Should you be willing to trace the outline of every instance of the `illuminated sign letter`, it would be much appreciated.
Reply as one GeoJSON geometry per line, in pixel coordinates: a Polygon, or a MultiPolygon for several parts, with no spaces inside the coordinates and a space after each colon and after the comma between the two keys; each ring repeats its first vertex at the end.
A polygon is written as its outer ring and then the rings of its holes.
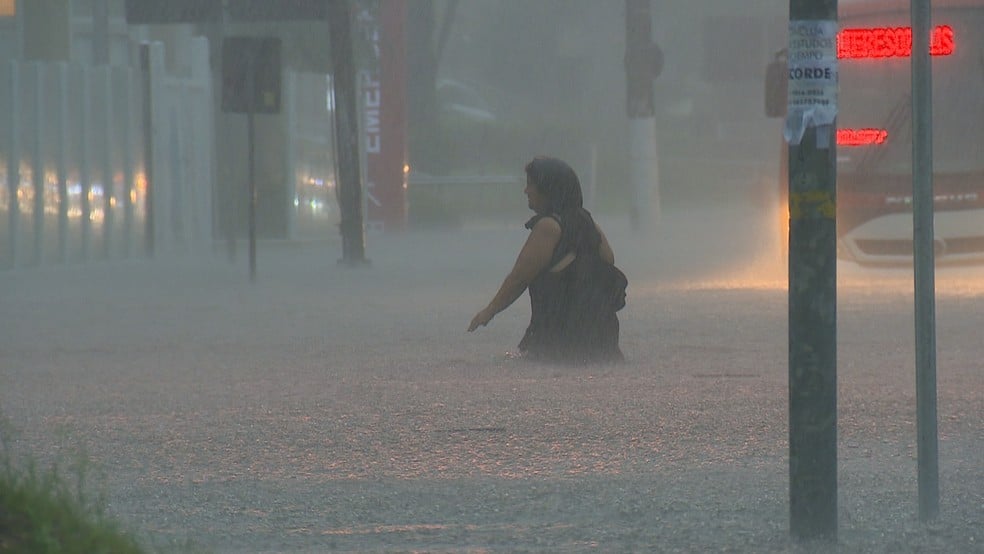
{"type": "Polygon", "coordinates": [[[877,145],[883,144],[887,141],[888,135],[888,130],[869,128],[863,129],[838,129],[836,138],[838,145],[852,147],[856,146],[877,145]]]}
{"type": "MultiPolygon", "coordinates": [[[[837,54],[839,59],[856,59],[910,57],[912,49],[912,32],[911,27],[901,27],[883,28],[855,28],[845,29],[839,32],[837,38],[837,54]]],[[[930,43],[930,54],[934,56],[948,56],[953,54],[955,50],[955,34],[953,28],[947,24],[933,28],[930,43]]]]}

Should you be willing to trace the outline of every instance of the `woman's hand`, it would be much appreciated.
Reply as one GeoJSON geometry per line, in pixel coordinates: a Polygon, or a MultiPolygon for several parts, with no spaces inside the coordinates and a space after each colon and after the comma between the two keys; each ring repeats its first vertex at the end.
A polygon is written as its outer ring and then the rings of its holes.
{"type": "Polygon", "coordinates": [[[558,221],[551,217],[543,217],[535,224],[511,271],[504,280],[499,290],[489,305],[478,313],[470,323],[468,331],[472,332],[480,326],[486,326],[496,314],[506,309],[526,290],[529,283],[542,271],[546,268],[560,239],[561,229],[558,221]]]}
{"type": "Polygon", "coordinates": [[[472,332],[480,326],[486,326],[491,320],[495,314],[487,308],[486,308],[477,313],[472,320],[468,328],[468,332],[472,332]]]}

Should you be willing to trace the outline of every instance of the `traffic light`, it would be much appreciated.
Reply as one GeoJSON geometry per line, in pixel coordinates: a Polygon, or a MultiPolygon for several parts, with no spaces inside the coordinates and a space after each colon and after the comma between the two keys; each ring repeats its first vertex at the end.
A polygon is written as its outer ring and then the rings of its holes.
{"type": "Polygon", "coordinates": [[[274,37],[228,37],[223,40],[222,49],[222,108],[223,112],[242,113],[279,113],[281,98],[281,39],[274,37]],[[253,85],[250,89],[250,78],[253,85]]]}

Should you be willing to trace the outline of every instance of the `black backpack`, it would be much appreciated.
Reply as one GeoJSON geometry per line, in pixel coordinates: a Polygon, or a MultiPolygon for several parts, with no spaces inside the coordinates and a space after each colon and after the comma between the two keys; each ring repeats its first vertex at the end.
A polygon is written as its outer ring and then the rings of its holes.
{"type": "Polygon", "coordinates": [[[627,284],[627,276],[617,267],[601,258],[598,249],[600,239],[593,219],[586,210],[581,210],[581,214],[584,218],[581,228],[581,240],[574,240],[576,257],[575,262],[574,288],[583,298],[577,299],[585,303],[581,313],[596,313],[601,314],[617,312],[625,306],[627,284]],[[585,239],[585,234],[590,234],[592,239],[585,239]]]}
{"type": "Polygon", "coordinates": [[[596,255],[586,255],[575,260],[574,290],[577,291],[577,302],[581,304],[581,313],[594,313],[603,314],[616,312],[624,308],[626,302],[627,278],[619,268],[596,255]]]}

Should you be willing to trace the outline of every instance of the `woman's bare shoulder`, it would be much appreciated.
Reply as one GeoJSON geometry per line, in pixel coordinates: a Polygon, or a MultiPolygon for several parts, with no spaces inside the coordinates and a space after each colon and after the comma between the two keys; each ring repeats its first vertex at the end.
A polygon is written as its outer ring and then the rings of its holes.
{"type": "Polygon", "coordinates": [[[555,216],[548,215],[539,218],[532,227],[533,232],[542,234],[559,235],[561,231],[561,227],[559,221],[555,216]]]}

